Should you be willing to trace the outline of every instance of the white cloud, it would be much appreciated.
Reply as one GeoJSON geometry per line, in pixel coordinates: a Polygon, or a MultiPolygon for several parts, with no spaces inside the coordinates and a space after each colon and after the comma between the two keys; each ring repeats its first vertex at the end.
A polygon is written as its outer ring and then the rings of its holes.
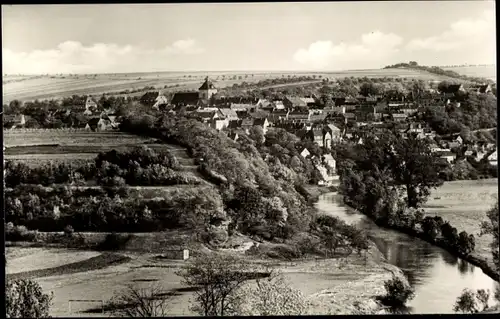
{"type": "Polygon", "coordinates": [[[172,45],[165,48],[165,51],[170,53],[181,54],[196,54],[203,53],[204,49],[198,46],[197,42],[193,39],[188,39],[175,41],[172,45]]]}
{"type": "Polygon", "coordinates": [[[495,21],[495,14],[493,10],[487,10],[478,18],[474,19],[466,18],[451,24],[447,30],[438,35],[425,38],[417,38],[410,41],[405,47],[409,50],[426,50],[443,51],[454,50],[466,47],[475,46],[480,46],[481,44],[485,44],[489,46],[495,45],[495,30],[496,26],[495,21]]]}
{"type": "Polygon", "coordinates": [[[198,54],[204,51],[194,39],[177,40],[163,49],[155,50],[128,45],[122,46],[111,43],[96,43],[90,46],[85,46],[75,41],[67,41],[58,45],[56,49],[36,50],[29,52],[15,52],[7,48],[2,48],[4,73],[22,73],[29,74],[52,73],[73,73],[124,72],[141,71],[134,68],[144,67],[148,64],[153,67],[161,69],[167,61],[173,62],[168,57],[198,54]]]}
{"type": "Polygon", "coordinates": [[[341,69],[371,67],[375,62],[381,65],[400,50],[398,48],[402,42],[402,38],[394,33],[384,33],[380,31],[374,31],[374,32],[363,34],[359,42],[345,43],[343,42],[335,44],[331,41],[318,41],[311,44],[307,49],[301,48],[294,55],[294,59],[305,67],[316,68],[343,68],[341,69]]]}

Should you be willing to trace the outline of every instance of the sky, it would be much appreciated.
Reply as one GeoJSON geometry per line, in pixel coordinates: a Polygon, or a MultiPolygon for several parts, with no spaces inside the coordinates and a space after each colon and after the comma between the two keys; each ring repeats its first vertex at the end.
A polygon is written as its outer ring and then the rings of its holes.
{"type": "Polygon", "coordinates": [[[218,3],[59,5],[2,5],[2,65],[4,74],[154,72],[165,71],[328,71],[381,68],[385,65],[416,60],[421,65],[479,64],[496,64],[495,1],[471,1],[401,1],[290,3],[218,3]]]}

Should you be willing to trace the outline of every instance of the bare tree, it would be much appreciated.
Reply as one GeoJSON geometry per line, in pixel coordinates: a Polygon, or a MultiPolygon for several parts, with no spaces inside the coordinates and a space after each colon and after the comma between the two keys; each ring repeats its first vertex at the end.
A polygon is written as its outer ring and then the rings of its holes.
{"type": "Polygon", "coordinates": [[[171,295],[165,291],[159,286],[153,286],[146,288],[139,288],[129,284],[125,290],[117,293],[108,307],[114,316],[121,317],[162,317],[167,315],[167,312],[171,295]]]}
{"type": "Polygon", "coordinates": [[[250,279],[249,269],[248,264],[236,257],[214,253],[213,254],[201,256],[193,260],[188,266],[177,273],[177,274],[183,278],[183,284],[198,288],[195,292],[195,297],[191,309],[201,315],[208,316],[222,316],[233,312],[234,304],[237,304],[237,296],[236,292],[246,280],[250,279]]]}

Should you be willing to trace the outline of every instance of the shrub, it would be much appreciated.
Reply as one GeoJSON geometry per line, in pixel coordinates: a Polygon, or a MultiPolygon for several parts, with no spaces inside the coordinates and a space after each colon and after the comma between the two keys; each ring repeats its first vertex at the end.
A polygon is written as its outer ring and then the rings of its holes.
{"type": "Polygon", "coordinates": [[[39,284],[31,280],[21,279],[22,280],[11,281],[7,282],[5,294],[6,318],[49,318],[49,310],[53,297],[53,295],[44,294],[39,284]]]}
{"type": "Polygon", "coordinates": [[[468,289],[464,289],[462,293],[457,299],[453,309],[455,312],[470,313],[477,313],[478,311],[477,307],[477,303],[474,292],[472,290],[468,289]]]}
{"type": "Polygon", "coordinates": [[[74,230],[72,226],[70,225],[68,225],[64,228],[64,232],[67,237],[72,237],[74,233],[74,230]]]}
{"type": "Polygon", "coordinates": [[[382,303],[387,306],[391,308],[400,308],[405,306],[406,302],[414,298],[414,289],[406,284],[401,278],[394,276],[391,280],[385,281],[384,286],[386,290],[386,295],[381,298],[382,303]]]}

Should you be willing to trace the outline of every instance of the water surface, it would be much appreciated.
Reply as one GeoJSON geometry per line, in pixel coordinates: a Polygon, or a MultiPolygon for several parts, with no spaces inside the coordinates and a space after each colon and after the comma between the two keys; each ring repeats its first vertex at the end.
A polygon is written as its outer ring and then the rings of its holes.
{"type": "MultiPolygon", "coordinates": [[[[357,225],[365,229],[389,263],[402,269],[407,276],[410,283],[415,289],[415,297],[409,304],[411,312],[416,314],[447,313],[453,313],[453,305],[464,288],[477,289],[489,289],[492,297],[495,287],[499,284],[485,274],[481,269],[463,260],[454,256],[442,249],[426,242],[395,231],[380,228],[364,215],[343,204],[341,195],[334,193],[328,193],[321,196],[315,206],[319,213],[337,216],[348,223],[357,225]]],[[[494,303],[491,296],[490,305],[494,303]]]]}

